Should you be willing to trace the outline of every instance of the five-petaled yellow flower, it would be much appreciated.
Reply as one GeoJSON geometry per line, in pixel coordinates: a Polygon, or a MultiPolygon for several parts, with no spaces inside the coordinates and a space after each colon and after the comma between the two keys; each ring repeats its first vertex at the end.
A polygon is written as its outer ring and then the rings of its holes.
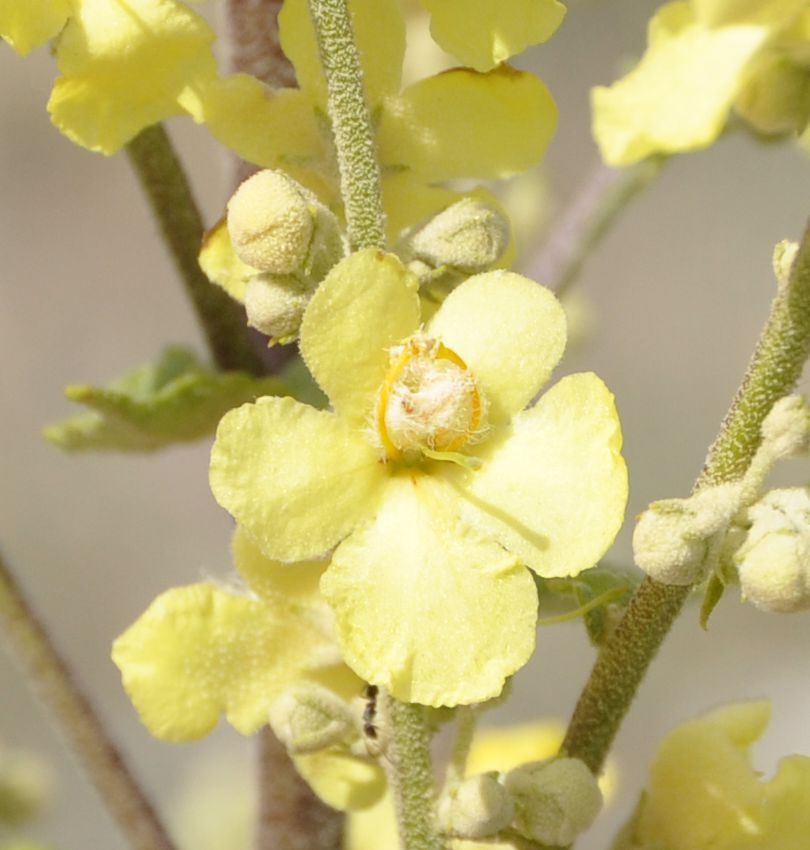
{"type": "Polygon", "coordinates": [[[651,154],[689,151],[709,146],[724,129],[732,106],[760,133],[803,132],[810,117],[810,8],[805,0],[679,0],[663,5],[650,21],[647,50],[637,67],[609,88],[598,87],[592,92],[594,133],[606,163],[625,166],[651,154]]]}
{"type": "Polygon", "coordinates": [[[365,680],[386,687],[399,699],[433,705],[453,705],[482,701],[499,693],[505,679],[526,662],[533,648],[538,598],[527,566],[543,577],[573,575],[593,565],[611,543],[621,523],[628,489],[619,427],[612,396],[599,378],[589,373],[565,377],[528,410],[522,410],[549,377],[565,346],[565,319],[551,292],[516,274],[500,271],[474,276],[456,288],[425,327],[421,327],[416,280],[393,255],[366,249],[339,263],[320,286],[305,313],[301,329],[301,352],[310,370],[331,401],[335,412],[318,411],[292,399],[265,398],[227,413],[220,424],[211,459],[211,489],[267,557],[291,562],[307,559],[337,547],[320,584],[335,613],[339,643],[349,666],[365,680]]]}

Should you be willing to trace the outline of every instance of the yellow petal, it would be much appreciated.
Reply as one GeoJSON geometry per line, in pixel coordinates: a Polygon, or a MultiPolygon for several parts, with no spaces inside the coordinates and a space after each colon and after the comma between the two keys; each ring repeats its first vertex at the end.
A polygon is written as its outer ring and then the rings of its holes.
{"type": "Polygon", "coordinates": [[[316,753],[293,756],[293,760],[298,770],[319,797],[332,808],[342,811],[362,810],[374,805],[382,796],[386,788],[385,774],[381,767],[371,760],[332,750],[324,750],[316,753]]]}
{"type": "Polygon", "coordinates": [[[460,199],[464,195],[441,186],[430,186],[412,172],[406,170],[383,175],[383,196],[386,215],[386,223],[390,243],[395,242],[402,230],[445,209],[460,199]]]}
{"type": "Polygon", "coordinates": [[[264,167],[286,168],[291,165],[317,166],[329,157],[328,139],[319,128],[312,102],[302,91],[291,89],[272,90],[254,77],[243,73],[213,81],[203,89],[199,103],[193,107],[189,98],[184,105],[198,122],[204,122],[210,131],[219,141],[248,162],[264,167]]]}
{"type": "Polygon", "coordinates": [[[554,33],[564,18],[566,9],[558,0],[421,0],[422,4],[431,14],[431,34],[442,48],[456,57],[464,64],[480,71],[487,71],[532,45],[544,42],[554,33]]]}
{"type": "MultiPolygon", "coordinates": [[[[678,727],[662,741],[650,770],[650,778],[636,827],[636,834],[643,842],[676,850],[692,850],[711,847],[720,850],[736,850],[749,847],[747,839],[761,831],[762,811],[762,793],[757,774],[751,769],[748,747],[764,731],[770,712],[766,701],[729,706],[678,727]]],[[[767,845],[774,850],[781,845],[767,845]]],[[[783,845],[779,850],[787,850],[789,845],[783,845]]]]}
{"type": "Polygon", "coordinates": [[[257,274],[258,270],[244,263],[234,252],[227,226],[227,220],[223,217],[211,230],[206,233],[198,259],[200,266],[210,281],[220,286],[232,297],[243,304],[245,291],[249,279],[257,274]]]}
{"type": "Polygon", "coordinates": [[[274,610],[293,613],[305,608],[312,613],[327,607],[320,594],[319,587],[320,578],[327,566],[327,562],[321,561],[293,563],[282,563],[266,558],[243,529],[237,525],[232,538],[231,549],[235,567],[252,591],[274,610]]]}
{"type": "Polygon", "coordinates": [[[418,283],[395,256],[376,249],[366,249],[350,256],[333,268],[317,290],[305,312],[300,331],[300,349],[307,366],[338,412],[357,421],[366,422],[388,367],[388,349],[415,331],[419,321],[418,283]]]}
{"type": "MultiPolygon", "coordinates": [[[[405,25],[398,0],[348,0],[357,46],[361,57],[367,101],[374,107],[385,95],[399,90],[402,64],[405,48],[405,25]]],[[[286,0],[279,15],[280,38],[283,50],[294,66],[299,85],[310,99],[324,107],[326,103],[326,89],[309,12],[307,0],[286,0]]]]}
{"type": "Polygon", "coordinates": [[[505,680],[527,661],[534,647],[537,595],[530,574],[497,545],[480,536],[458,521],[458,505],[450,490],[430,476],[406,475],[391,479],[374,520],[355,532],[337,549],[321,583],[322,592],[335,610],[339,640],[346,661],[363,679],[386,688],[399,700],[436,706],[466,704],[485,700],[500,694],[505,680]]]}
{"type": "Polygon", "coordinates": [[[332,654],[330,643],[301,616],[274,617],[264,603],[224,593],[210,584],[202,583],[167,591],[156,599],[143,615],[113,643],[113,660],[122,672],[124,687],[148,729],[158,738],[177,741],[194,739],[210,733],[222,713],[239,732],[250,735],[266,722],[270,705],[287,686],[317,667],[332,654]]]}
{"type": "Polygon", "coordinates": [[[555,756],[563,739],[565,731],[564,725],[558,721],[546,721],[541,722],[496,728],[484,728],[476,733],[468,758],[467,769],[468,775],[492,771],[506,772],[526,762],[543,760],[555,756]]]}
{"type": "Polygon", "coordinates": [[[511,426],[499,430],[478,450],[484,465],[471,476],[468,496],[469,518],[498,539],[506,548],[543,577],[572,576],[594,565],[611,544],[622,523],[627,497],[627,472],[621,453],[621,432],[612,394],[595,374],[585,373],[566,377],[545,393],[534,407],[517,415],[511,426]]]}
{"type": "Polygon", "coordinates": [[[557,109],[546,87],[535,75],[515,70],[505,65],[484,75],[469,69],[455,69],[421,80],[405,90],[400,97],[387,101],[381,115],[378,139],[381,160],[385,166],[410,168],[429,182],[464,177],[492,178],[505,177],[526,170],[541,159],[556,127],[557,109]]]}
{"type": "Polygon", "coordinates": [[[203,86],[216,77],[216,64],[210,47],[215,35],[203,18],[175,0],[129,0],[126,4],[113,0],[81,0],[60,37],[56,51],[59,68],[63,75],[56,81],[48,106],[53,122],[73,141],[87,148],[112,154],[141,130],[167,117],[184,111],[180,101],[187,89],[203,86]]]}
{"type": "Polygon", "coordinates": [[[398,833],[397,822],[392,799],[390,794],[386,794],[373,806],[364,810],[350,813],[346,821],[343,850],[396,850],[401,846],[398,833]]]}
{"type": "Polygon", "coordinates": [[[762,24],[779,26],[806,7],[806,0],[692,0],[692,7],[699,22],[705,26],[718,27],[734,24],[762,24]]]}
{"type": "Polygon", "coordinates": [[[765,787],[765,807],[764,824],[760,843],[754,845],[750,850],[789,850],[802,847],[810,833],[810,807],[806,804],[810,798],[810,757],[802,755],[795,755],[780,759],[775,777],[765,787]]]}
{"type": "Polygon", "coordinates": [[[564,309],[549,290],[515,273],[504,271],[493,271],[471,277],[451,293],[430,322],[429,333],[439,338],[462,358],[478,380],[490,406],[490,420],[502,421],[523,408],[547,381],[563,353],[566,339],[566,325],[564,309]]]}
{"type": "Polygon", "coordinates": [[[45,43],[59,33],[71,12],[71,0],[15,0],[0,0],[0,37],[9,43],[12,48],[22,55],[28,54],[32,49],[45,43]]]}
{"type": "Polygon", "coordinates": [[[338,543],[362,519],[373,512],[383,472],[375,451],[359,433],[333,414],[315,410],[291,399],[266,397],[231,411],[221,420],[211,455],[210,478],[212,491],[217,501],[231,513],[267,557],[285,561],[300,561],[320,555],[338,543]]]}
{"type": "Polygon", "coordinates": [[[610,88],[597,87],[592,92],[593,130],[604,160],[610,165],[627,165],[655,153],[673,153],[697,149],[712,144],[724,127],[731,104],[745,80],[746,66],[769,36],[768,27],[737,25],[711,29],[698,24],[688,2],[674,2],[661,8],[650,23],[650,46],[638,66],[610,88]]]}

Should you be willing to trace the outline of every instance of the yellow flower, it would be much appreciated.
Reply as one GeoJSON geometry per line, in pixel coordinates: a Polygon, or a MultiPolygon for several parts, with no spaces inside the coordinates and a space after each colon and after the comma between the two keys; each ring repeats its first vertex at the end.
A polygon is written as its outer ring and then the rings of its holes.
{"type": "MultiPolygon", "coordinates": [[[[684,0],[662,6],[649,24],[648,48],[637,67],[609,88],[596,87],[592,96],[594,133],[605,161],[612,165],[627,165],[654,153],[675,153],[707,147],[720,135],[735,102],[759,130],[783,132],[786,106],[773,103],[784,100],[785,86],[793,109],[802,112],[802,79],[804,117],[807,121],[808,51],[807,0],[684,0]],[[774,125],[773,111],[780,112],[780,123],[774,125]],[[799,74],[799,85],[795,86],[794,74],[799,74]]],[[[790,129],[803,130],[803,124],[790,129]]]]}
{"type": "Polygon", "coordinates": [[[651,767],[649,782],[621,847],[654,850],[665,847],[669,850],[796,850],[806,847],[810,833],[810,757],[794,755],[781,759],[774,778],[765,782],[751,764],[749,748],[762,735],[769,720],[770,708],[767,702],[753,702],[726,706],[678,727],[662,741],[651,767]]]}
{"type": "Polygon", "coordinates": [[[520,412],[547,380],[564,350],[564,313],[551,292],[518,275],[501,271],[477,275],[460,284],[421,331],[416,280],[393,255],[367,249],[340,262],[321,284],[305,313],[301,329],[301,351],[310,371],[331,400],[335,412],[317,411],[291,399],[265,398],[230,412],[221,421],[211,459],[211,486],[217,500],[229,510],[267,557],[287,561],[305,561],[337,546],[320,586],[336,615],[339,642],[347,663],[363,679],[386,688],[399,699],[437,706],[478,702],[498,694],[506,678],[524,664],[533,649],[537,602],[534,583],[524,564],[545,577],[573,575],[593,565],[612,541],[621,523],[626,499],[626,469],[620,454],[621,434],[611,394],[595,374],[577,374],[561,380],[531,409],[520,412]]]}
{"type": "MultiPolygon", "coordinates": [[[[377,129],[378,152],[384,176],[383,193],[390,235],[454,202],[460,195],[436,184],[456,178],[502,178],[525,170],[540,160],[556,126],[556,107],[544,84],[534,76],[504,66],[484,75],[463,67],[424,79],[400,92],[401,68],[405,45],[405,27],[399,0],[349,0],[362,61],[367,98],[377,129]]],[[[284,89],[271,92],[255,78],[238,74],[207,87],[197,109],[213,134],[243,158],[263,167],[280,168],[314,192],[336,210],[339,204],[337,171],[326,115],[326,91],[306,0],[286,0],[279,17],[281,45],[295,68],[300,89],[284,89]]]]}
{"type": "Polygon", "coordinates": [[[146,127],[169,116],[195,110],[200,92],[216,79],[216,64],[210,47],[215,35],[203,18],[175,0],[0,0],[0,35],[22,54],[56,36],[56,58],[62,75],[56,80],[48,105],[54,124],[75,143],[110,155],[146,127]]]}
{"type": "Polygon", "coordinates": [[[431,13],[431,34],[438,44],[465,64],[479,71],[487,71],[532,45],[546,41],[556,30],[564,18],[566,9],[558,0],[421,0],[422,6],[431,13]]]}

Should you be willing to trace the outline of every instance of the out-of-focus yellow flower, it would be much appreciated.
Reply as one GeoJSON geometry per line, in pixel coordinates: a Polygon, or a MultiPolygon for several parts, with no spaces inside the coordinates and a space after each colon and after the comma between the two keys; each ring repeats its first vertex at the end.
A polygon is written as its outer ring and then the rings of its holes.
{"type": "Polygon", "coordinates": [[[726,706],[676,728],[661,743],[650,770],[650,778],[632,822],[616,849],[635,850],[796,850],[807,847],[810,834],[810,757],[794,755],[781,759],[775,777],[765,782],[751,764],[750,747],[763,733],[771,714],[768,702],[753,702],[726,706]]]}
{"type": "MultiPolygon", "coordinates": [[[[349,0],[363,67],[366,95],[377,131],[378,154],[383,170],[383,193],[390,235],[449,205],[461,196],[439,184],[455,178],[501,178],[526,170],[541,158],[556,126],[556,107],[544,84],[534,75],[503,66],[484,74],[462,67],[421,80],[400,92],[401,70],[405,46],[405,27],[399,0],[349,0]]],[[[339,207],[337,170],[326,114],[326,93],[314,33],[305,0],[286,0],[279,17],[281,45],[295,68],[300,88],[271,91],[252,76],[234,75],[205,89],[197,110],[214,135],[243,158],[262,167],[280,168],[314,192],[335,210],[339,207]]]]}
{"type": "Polygon", "coordinates": [[[550,291],[507,271],[472,276],[453,291],[422,331],[416,281],[396,257],[370,249],[348,257],[331,271],[310,302],[301,325],[301,350],[308,367],[333,404],[335,413],[318,411],[290,399],[265,398],[230,412],[221,422],[211,457],[211,484],[215,497],[241,524],[267,556],[288,561],[306,560],[337,546],[320,588],[336,612],[339,641],[348,665],[367,681],[387,688],[397,699],[432,705],[454,705],[482,701],[500,693],[504,680],[526,662],[534,645],[537,594],[526,564],[542,576],[573,575],[593,565],[612,541],[621,523],[626,497],[626,470],[620,454],[621,436],[611,394],[595,374],[578,374],[563,379],[532,408],[522,411],[549,377],[565,346],[564,313],[550,291]]]}
{"type": "Polygon", "coordinates": [[[169,116],[189,112],[193,115],[201,94],[217,77],[216,64],[211,48],[215,35],[203,18],[176,0],[0,0],[0,35],[22,54],[55,37],[55,53],[61,76],[56,80],[48,105],[54,124],[76,144],[111,155],[141,130],[169,116]]]}
{"type": "Polygon", "coordinates": [[[431,35],[442,48],[459,59],[462,63],[479,71],[488,71],[532,45],[546,41],[557,29],[565,16],[566,8],[557,0],[419,0],[431,16],[431,35]]]}
{"type": "Polygon", "coordinates": [[[627,165],[655,153],[675,153],[703,148],[714,141],[725,126],[730,110],[736,103],[742,115],[762,132],[802,131],[808,119],[810,76],[810,11],[805,0],[751,0],[737,3],[726,0],[679,0],[661,7],[650,22],[647,50],[637,67],[609,88],[598,87],[592,92],[594,132],[605,161],[612,165],[627,165]]]}

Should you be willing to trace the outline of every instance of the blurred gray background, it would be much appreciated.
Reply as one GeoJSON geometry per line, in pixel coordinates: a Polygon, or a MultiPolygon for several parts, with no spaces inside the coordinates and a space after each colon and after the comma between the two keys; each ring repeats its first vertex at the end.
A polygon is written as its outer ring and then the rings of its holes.
{"type": "MultiPolygon", "coordinates": [[[[50,126],[45,105],[56,67],[45,48],[24,60],[0,43],[0,399],[0,545],[60,647],[91,691],[108,725],[163,809],[169,807],[205,753],[233,750],[249,764],[249,744],[225,727],[205,742],[180,746],[157,742],[141,727],[109,658],[110,643],[163,589],[229,571],[230,518],[214,502],[207,487],[208,441],[150,456],[64,455],[42,442],[40,428],[74,411],[61,394],[66,383],[104,382],[178,341],[202,349],[201,339],[124,156],[107,159],[75,147],[50,126]]],[[[744,370],[775,289],[770,257],[775,241],[798,237],[810,208],[808,159],[788,145],[761,146],[737,134],[709,150],[672,161],[656,184],[636,203],[587,265],[577,289],[590,300],[596,321],[587,343],[565,359],[557,374],[594,368],[617,394],[631,479],[630,519],[655,498],[686,495],[744,370]]],[[[770,773],[781,754],[810,751],[809,616],[767,616],[740,604],[732,591],[715,614],[708,635],[698,627],[696,607],[688,608],[653,667],[615,747],[622,793],[580,847],[602,849],[635,800],[657,741],[672,725],[723,702],[766,696],[773,700],[773,724],[756,750],[756,765],[770,773]]],[[[612,80],[624,59],[640,52],[652,3],[635,0],[572,3],[566,23],[551,41],[528,54],[524,62],[543,76],[560,105],[560,127],[545,164],[559,206],[573,194],[597,160],[588,127],[588,88],[612,80]]],[[[9,656],[0,652],[0,741],[45,755],[55,768],[53,797],[44,817],[30,832],[66,850],[125,847],[110,820],[72,763],[9,656]]],[[[579,622],[540,630],[536,658],[516,679],[513,700],[486,722],[510,722],[544,716],[568,717],[594,656],[579,622]]],[[[226,200],[229,174],[225,159],[204,130],[181,120],[169,125],[184,154],[208,224],[214,222],[226,200]]],[[[617,562],[629,562],[629,522],[612,553],[617,562]]],[[[808,465],[796,462],[781,478],[797,484],[807,481],[808,465]]]]}

